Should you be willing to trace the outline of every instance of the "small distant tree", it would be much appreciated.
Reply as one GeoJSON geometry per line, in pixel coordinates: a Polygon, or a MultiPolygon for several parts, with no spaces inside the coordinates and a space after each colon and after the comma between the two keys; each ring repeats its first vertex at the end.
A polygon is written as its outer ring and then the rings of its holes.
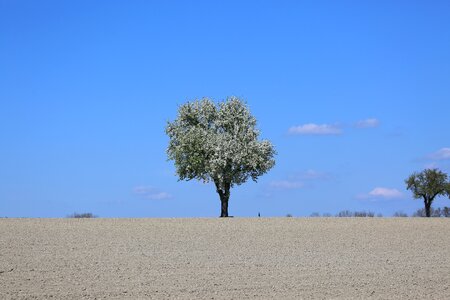
{"type": "Polygon", "coordinates": [[[363,211],[356,211],[353,213],[354,217],[374,217],[375,215],[375,213],[368,211],[369,212],[363,211]]]}
{"type": "Polygon", "coordinates": [[[205,182],[214,182],[218,194],[221,202],[221,217],[228,217],[228,205],[231,188],[235,185],[239,185],[245,182],[250,178],[255,181],[274,166],[275,162],[274,158],[275,152],[273,145],[268,140],[259,140],[259,132],[256,126],[256,120],[251,114],[246,104],[237,97],[229,97],[226,101],[220,102],[218,105],[206,97],[199,101],[189,102],[179,107],[177,119],[166,126],[166,133],[169,137],[169,145],[167,150],[168,158],[174,161],[179,180],[190,180],[195,179],[205,182]]]}
{"type": "Polygon", "coordinates": [[[443,210],[443,217],[450,217],[450,208],[448,207],[444,207],[443,210]]]}
{"type": "Polygon", "coordinates": [[[353,213],[351,211],[347,210],[342,210],[344,211],[340,211],[336,216],[337,217],[353,217],[353,213]]]}
{"type": "Polygon", "coordinates": [[[97,216],[91,213],[75,213],[77,212],[74,213],[70,215],[68,215],[68,218],[96,218],[97,216]]]}
{"type": "MultiPolygon", "coordinates": [[[[439,208],[433,209],[435,208],[431,207],[430,212],[430,217],[434,217],[436,218],[443,217],[447,217],[449,216],[445,214],[449,212],[447,211],[446,213],[445,206],[443,209],[439,208]]],[[[413,213],[413,217],[426,217],[426,212],[424,208],[419,209],[413,213]]]]}
{"type": "Polygon", "coordinates": [[[393,217],[407,217],[409,216],[405,213],[401,211],[398,211],[394,213],[393,217]]]}
{"type": "MultiPolygon", "coordinates": [[[[413,217],[426,217],[425,209],[423,208],[421,208],[419,209],[412,214],[413,217]]],[[[430,214],[431,216],[431,213],[430,214]]]]}
{"type": "Polygon", "coordinates": [[[448,181],[448,177],[446,173],[444,173],[437,169],[426,169],[419,173],[414,173],[407,179],[405,181],[408,190],[412,190],[414,198],[418,199],[422,198],[424,202],[425,213],[426,217],[431,217],[431,205],[436,196],[440,195],[444,196],[446,195],[450,197],[450,184],[448,181]]]}
{"type": "Polygon", "coordinates": [[[441,209],[439,208],[435,209],[431,209],[431,217],[439,217],[443,216],[443,213],[441,209]]]}
{"type": "MultiPolygon", "coordinates": [[[[353,212],[349,210],[342,210],[344,211],[340,211],[337,215],[336,213],[336,217],[371,217],[371,218],[375,217],[375,213],[370,211],[355,211],[353,212]]],[[[382,217],[382,214],[378,214],[377,217],[382,217]]]]}

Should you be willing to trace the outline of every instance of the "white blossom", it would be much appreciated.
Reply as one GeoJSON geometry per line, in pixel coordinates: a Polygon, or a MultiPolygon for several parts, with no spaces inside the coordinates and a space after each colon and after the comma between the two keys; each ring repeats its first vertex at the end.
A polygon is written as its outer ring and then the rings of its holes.
{"type": "Polygon", "coordinates": [[[167,151],[168,158],[174,161],[179,180],[187,180],[196,179],[206,182],[213,181],[219,191],[226,192],[234,185],[239,185],[245,182],[250,178],[255,181],[260,176],[273,167],[275,163],[274,159],[275,151],[273,146],[268,140],[258,140],[259,132],[256,127],[256,120],[250,113],[249,109],[239,98],[229,97],[226,101],[216,104],[211,100],[207,98],[187,103],[179,107],[178,116],[173,122],[168,122],[166,132],[170,139],[167,151]]]}

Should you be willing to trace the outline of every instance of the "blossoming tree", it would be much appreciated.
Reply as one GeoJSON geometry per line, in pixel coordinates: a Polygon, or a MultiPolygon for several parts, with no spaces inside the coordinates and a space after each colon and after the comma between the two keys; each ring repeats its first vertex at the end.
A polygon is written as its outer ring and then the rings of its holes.
{"type": "Polygon", "coordinates": [[[167,150],[168,158],[174,161],[179,180],[188,180],[197,179],[206,183],[212,181],[214,183],[221,202],[221,217],[228,217],[228,205],[230,194],[230,189],[235,185],[239,185],[245,182],[250,178],[256,182],[258,178],[272,168],[275,163],[274,157],[276,153],[272,144],[266,140],[258,140],[259,132],[256,126],[256,120],[251,114],[246,104],[237,97],[229,97],[224,101],[217,104],[207,98],[187,103],[179,107],[177,119],[167,124],[166,133],[170,138],[167,150]]]}

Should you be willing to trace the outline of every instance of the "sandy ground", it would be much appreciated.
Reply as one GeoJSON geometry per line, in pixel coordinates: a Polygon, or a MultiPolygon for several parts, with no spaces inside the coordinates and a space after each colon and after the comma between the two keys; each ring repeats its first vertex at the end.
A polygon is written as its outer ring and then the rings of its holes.
{"type": "Polygon", "coordinates": [[[326,299],[334,298],[425,299],[450,299],[450,219],[400,218],[396,219],[366,218],[256,218],[250,219],[231,218],[227,219],[0,219],[0,299],[78,299],[82,298],[133,299],[153,298],[158,299],[196,299],[265,299],[269,298],[284,299],[303,298],[326,299]]]}

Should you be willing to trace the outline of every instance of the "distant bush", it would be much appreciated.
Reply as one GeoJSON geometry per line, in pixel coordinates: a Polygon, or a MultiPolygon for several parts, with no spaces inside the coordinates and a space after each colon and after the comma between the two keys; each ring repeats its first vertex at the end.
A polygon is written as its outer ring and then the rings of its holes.
{"type": "Polygon", "coordinates": [[[323,215],[321,216],[326,217],[331,217],[333,216],[329,213],[323,213],[323,215]]]}
{"type": "Polygon", "coordinates": [[[356,211],[355,213],[354,211],[354,217],[373,217],[376,215],[372,212],[368,211],[369,212],[363,211],[359,211],[361,212],[356,211]]]}
{"type": "Polygon", "coordinates": [[[450,208],[448,207],[444,207],[442,213],[443,213],[443,217],[450,217],[450,208]]]}
{"type": "Polygon", "coordinates": [[[373,217],[376,215],[372,212],[368,211],[369,212],[363,211],[357,211],[353,212],[348,210],[343,210],[336,215],[336,217],[373,217]]]}
{"type": "Polygon", "coordinates": [[[377,217],[382,218],[383,216],[383,214],[379,213],[378,212],[377,217]]]}
{"type": "Polygon", "coordinates": [[[91,214],[93,213],[73,213],[73,214],[66,216],[69,218],[95,218],[98,216],[91,214]]]}
{"type": "Polygon", "coordinates": [[[413,217],[426,217],[425,209],[424,208],[420,208],[422,209],[419,209],[412,214],[413,217]]]}
{"type": "Polygon", "coordinates": [[[291,218],[293,217],[293,215],[288,213],[287,215],[286,213],[286,217],[291,218]]]}
{"type": "MultiPolygon", "coordinates": [[[[433,217],[450,217],[450,207],[438,208],[435,209],[431,207],[430,210],[430,216],[433,217]]],[[[424,208],[421,208],[414,212],[412,216],[415,217],[426,217],[426,212],[424,208]]]]}
{"type": "Polygon", "coordinates": [[[393,216],[394,217],[407,217],[409,216],[405,213],[401,211],[398,211],[394,213],[393,216]]]}
{"type": "Polygon", "coordinates": [[[338,217],[352,217],[353,215],[354,214],[350,211],[348,210],[344,210],[340,212],[335,216],[338,217]]]}
{"type": "Polygon", "coordinates": [[[320,214],[316,212],[312,212],[314,213],[311,213],[310,217],[320,217],[320,214]]]}

